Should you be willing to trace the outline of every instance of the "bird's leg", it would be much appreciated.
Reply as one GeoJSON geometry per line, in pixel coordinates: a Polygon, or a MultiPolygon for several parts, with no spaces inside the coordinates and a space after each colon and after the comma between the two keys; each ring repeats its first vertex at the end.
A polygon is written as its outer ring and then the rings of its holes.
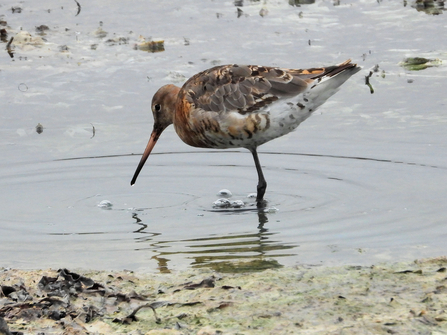
{"type": "Polygon", "coordinates": [[[257,206],[258,208],[263,207],[265,206],[265,202],[263,198],[267,187],[267,183],[264,177],[260,163],[256,149],[255,147],[254,149],[250,149],[251,152],[253,156],[256,168],[258,175],[257,196],[256,198],[257,206]]]}

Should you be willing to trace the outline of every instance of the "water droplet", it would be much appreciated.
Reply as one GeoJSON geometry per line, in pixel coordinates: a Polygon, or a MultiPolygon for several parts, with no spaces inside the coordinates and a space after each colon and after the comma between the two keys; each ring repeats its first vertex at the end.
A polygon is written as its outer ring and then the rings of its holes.
{"type": "Polygon", "coordinates": [[[100,202],[97,206],[104,209],[112,209],[113,205],[109,200],[104,200],[100,202]]]}
{"type": "Polygon", "coordinates": [[[234,200],[236,201],[231,201],[231,207],[234,208],[240,208],[245,207],[245,203],[241,200],[234,200]]]}
{"type": "Polygon", "coordinates": [[[264,212],[267,213],[275,213],[279,211],[279,209],[274,207],[272,207],[264,209],[264,212]]]}
{"type": "Polygon", "coordinates": [[[226,189],[224,189],[220,190],[217,194],[219,196],[225,197],[226,198],[230,198],[232,196],[232,192],[230,190],[226,189]]]}
{"type": "Polygon", "coordinates": [[[220,199],[219,199],[214,202],[213,203],[213,207],[216,208],[227,208],[231,207],[231,202],[227,199],[222,198],[220,199]]]}

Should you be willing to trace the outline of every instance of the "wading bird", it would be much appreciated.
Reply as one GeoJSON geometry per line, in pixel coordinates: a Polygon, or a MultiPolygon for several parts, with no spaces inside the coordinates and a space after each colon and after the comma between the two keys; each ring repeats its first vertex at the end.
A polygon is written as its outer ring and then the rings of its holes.
{"type": "Polygon", "coordinates": [[[360,67],[348,60],[340,64],[326,67],[303,69],[289,69],[263,66],[243,65],[231,65],[217,66],[194,75],[180,88],[171,84],[163,86],[154,95],[151,106],[154,119],[153,130],[146,148],[131,181],[133,186],[140,172],[161,134],[169,125],[174,124],[175,130],[184,143],[195,147],[223,149],[232,148],[246,148],[252,153],[258,175],[257,196],[256,200],[258,207],[264,206],[264,196],[267,185],[257,153],[257,147],[271,140],[284,135],[294,130],[330,97],[334,94],[347,79],[359,71],[360,67]]]}

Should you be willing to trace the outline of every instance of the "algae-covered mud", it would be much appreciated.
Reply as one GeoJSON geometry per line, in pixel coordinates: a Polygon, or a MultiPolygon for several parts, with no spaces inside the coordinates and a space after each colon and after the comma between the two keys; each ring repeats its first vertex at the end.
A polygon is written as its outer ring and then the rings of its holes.
{"type": "Polygon", "coordinates": [[[0,270],[1,295],[0,312],[10,330],[27,334],[199,334],[203,335],[236,334],[447,334],[446,292],[446,257],[441,257],[406,263],[384,263],[371,266],[345,266],[339,267],[301,266],[244,274],[224,274],[207,270],[191,270],[168,275],[135,273],[130,271],[113,272],[83,271],[75,273],[66,269],[32,271],[5,269],[0,270]]]}

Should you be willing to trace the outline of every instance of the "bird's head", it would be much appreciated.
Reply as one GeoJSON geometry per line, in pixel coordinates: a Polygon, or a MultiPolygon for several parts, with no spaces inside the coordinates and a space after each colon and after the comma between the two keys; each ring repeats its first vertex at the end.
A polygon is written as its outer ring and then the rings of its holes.
{"type": "Polygon", "coordinates": [[[153,97],[151,105],[154,121],[153,129],[148,143],[131,181],[132,186],[135,182],[140,172],[161,134],[168,126],[172,124],[175,112],[175,105],[180,88],[174,85],[170,84],[161,87],[153,97]]]}

